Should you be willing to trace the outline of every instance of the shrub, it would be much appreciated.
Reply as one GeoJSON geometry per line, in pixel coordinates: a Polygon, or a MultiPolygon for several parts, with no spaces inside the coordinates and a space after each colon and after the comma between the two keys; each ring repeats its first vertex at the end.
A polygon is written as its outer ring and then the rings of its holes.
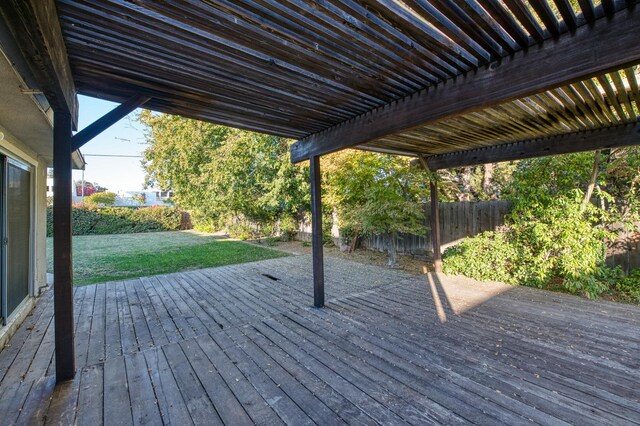
{"type": "Polygon", "coordinates": [[[549,199],[543,204],[527,203],[517,203],[510,215],[508,227],[494,232],[487,232],[465,240],[459,245],[444,252],[443,270],[448,273],[461,274],[481,280],[488,279],[543,288],[553,287],[560,284],[566,291],[594,298],[613,285],[612,271],[605,266],[606,239],[612,235],[593,223],[593,217],[580,210],[581,193],[576,193],[575,198],[561,195],[549,199]]]}
{"type": "Polygon", "coordinates": [[[85,197],[84,201],[86,204],[106,206],[114,206],[116,198],[116,194],[112,192],[98,192],[100,193],[95,193],[85,197]]]}
{"type": "MultiPolygon", "coordinates": [[[[73,235],[100,235],[109,234],[165,231],[187,229],[188,224],[179,208],[159,206],[140,208],[114,207],[98,207],[94,205],[77,205],[72,209],[72,227],[73,235]]],[[[47,208],[47,235],[52,236],[53,231],[52,208],[47,208]]]]}
{"type": "Polygon", "coordinates": [[[555,278],[561,278],[564,288],[572,293],[581,293],[593,298],[606,289],[599,277],[603,274],[606,251],[606,239],[613,236],[598,225],[595,207],[590,205],[585,212],[580,206],[584,195],[578,190],[571,195],[559,195],[545,199],[543,203],[516,203],[510,218],[510,240],[522,248],[520,264],[526,274],[520,278],[525,280],[527,285],[542,287],[547,285],[555,278]]]}
{"type": "Polygon", "coordinates": [[[620,268],[616,268],[619,272],[618,276],[614,279],[613,289],[625,300],[631,302],[640,303],[640,268],[632,270],[627,277],[623,277],[620,268]]]}
{"type": "Polygon", "coordinates": [[[237,238],[243,241],[249,240],[254,238],[255,233],[249,223],[245,221],[238,221],[229,225],[228,225],[227,229],[230,236],[237,238]]]}
{"type": "Polygon", "coordinates": [[[480,280],[494,280],[512,284],[516,284],[514,270],[518,260],[517,252],[513,245],[509,242],[504,233],[496,232],[484,232],[472,238],[468,238],[459,244],[449,248],[443,254],[444,261],[443,266],[443,272],[450,274],[459,274],[480,280]]]}
{"type": "Polygon", "coordinates": [[[297,235],[298,229],[297,223],[293,217],[287,215],[280,220],[279,227],[280,241],[293,241],[297,235]]]}

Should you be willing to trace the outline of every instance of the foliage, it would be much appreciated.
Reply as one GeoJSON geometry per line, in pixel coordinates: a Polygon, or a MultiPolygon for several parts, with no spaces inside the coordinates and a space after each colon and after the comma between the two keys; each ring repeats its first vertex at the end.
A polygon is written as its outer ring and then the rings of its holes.
{"type": "Polygon", "coordinates": [[[325,157],[322,163],[326,185],[326,200],[336,210],[340,229],[349,230],[352,235],[381,234],[387,239],[390,265],[395,264],[395,247],[391,246],[397,232],[418,234],[424,231],[424,219],[423,204],[426,194],[425,184],[427,180],[425,172],[417,168],[410,167],[408,159],[396,156],[359,151],[348,150],[325,157]]]}
{"type": "Polygon", "coordinates": [[[112,192],[98,192],[87,196],[84,198],[84,202],[87,204],[99,206],[114,206],[117,195],[112,192]]]}
{"type": "MultiPolygon", "coordinates": [[[[98,235],[166,231],[183,229],[183,215],[180,209],[173,207],[156,206],[141,208],[115,207],[98,207],[94,205],[74,205],[72,212],[72,227],[73,235],[98,235]]],[[[52,213],[53,209],[49,207],[47,211],[47,235],[51,237],[53,232],[52,219],[52,213]]]]}
{"type": "Polygon", "coordinates": [[[506,234],[501,232],[484,232],[472,238],[468,238],[459,244],[448,248],[443,255],[443,272],[450,274],[461,274],[479,280],[490,280],[499,281],[511,284],[517,284],[514,272],[516,268],[518,256],[517,250],[508,239],[506,234]]]}
{"type": "MultiPolygon", "coordinates": [[[[589,183],[594,157],[593,152],[526,160],[519,163],[507,192],[514,205],[507,221],[507,227],[501,230],[469,239],[459,247],[445,252],[445,270],[451,273],[460,273],[480,278],[483,274],[510,283],[517,283],[540,287],[549,287],[559,282],[566,291],[595,297],[611,286],[611,275],[604,263],[606,252],[606,240],[613,237],[601,223],[610,215],[592,203],[584,203],[584,189],[589,183]],[[487,267],[484,262],[494,271],[481,271],[487,267]]],[[[602,190],[597,193],[602,198],[611,198],[602,190]]]]}
{"type": "Polygon", "coordinates": [[[426,196],[425,182],[427,177],[422,170],[411,168],[406,158],[382,154],[347,150],[327,157],[322,163],[326,185],[326,202],[337,210],[341,228],[349,228],[364,234],[399,232],[422,233],[424,216],[422,206],[426,196]]]}
{"type": "Polygon", "coordinates": [[[613,290],[620,295],[621,295],[624,300],[631,302],[640,303],[640,268],[632,270],[627,277],[624,277],[619,267],[615,271],[613,290]]]}
{"type": "Polygon", "coordinates": [[[289,141],[281,138],[244,131],[164,114],[156,114],[146,111],[140,115],[140,121],[147,126],[147,140],[149,144],[144,153],[143,165],[147,173],[147,183],[173,190],[176,205],[191,212],[197,229],[215,229],[226,228],[233,234],[248,238],[252,237],[256,231],[264,235],[274,229],[275,223],[284,218],[296,220],[308,210],[309,200],[308,167],[292,165],[289,159],[289,141]],[[248,224],[256,224],[254,229],[248,224]]]}
{"type": "Polygon", "coordinates": [[[132,196],[132,199],[138,203],[140,205],[141,205],[145,204],[146,200],[146,197],[144,193],[139,193],[141,194],[136,194],[132,196]]]}
{"type": "Polygon", "coordinates": [[[298,225],[295,221],[291,216],[284,216],[279,223],[279,233],[281,241],[292,241],[296,237],[298,230],[298,225]]]}
{"type": "Polygon", "coordinates": [[[504,191],[510,184],[512,175],[516,167],[517,162],[503,162],[501,163],[492,163],[476,166],[452,168],[438,171],[439,183],[439,199],[442,201],[476,201],[493,199],[497,199],[501,197],[504,191]]]}
{"type": "Polygon", "coordinates": [[[628,226],[626,228],[634,228],[633,224],[640,221],[640,197],[638,193],[640,182],[640,147],[636,147],[622,148],[611,150],[606,159],[600,179],[600,184],[606,191],[611,196],[609,209],[618,216],[612,219],[628,226]]]}
{"type": "MultiPolygon", "coordinates": [[[[117,235],[95,235],[74,237],[73,245],[74,259],[74,285],[83,285],[100,282],[175,272],[247,262],[286,256],[284,253],[235,241],[221,240],[211,235],[206,235],[190,231],[117,235]]],[[[47,246],[50,271],[52,267],[52,241],[48,239],[47,246]]]]}

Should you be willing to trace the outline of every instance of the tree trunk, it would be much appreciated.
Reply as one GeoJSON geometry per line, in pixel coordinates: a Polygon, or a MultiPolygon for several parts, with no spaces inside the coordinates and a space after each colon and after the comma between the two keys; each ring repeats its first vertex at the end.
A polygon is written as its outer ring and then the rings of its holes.
{"type": "Polygon", "coordinates": [[[600,151],[595,151],[593,164],[592,171],[591,175],[583,201],[581,207],[580,211],[584,212],[592,196],[597,179],[599,171],[600,161],[600,151]]]}
{"type": "Polygon", "coordinates": [[[397,265],[397,261],[396,238],[396,233],[395,231],[391,233],[384,233],[387,241],[388,261],[388,266],[391,268],[395,268],[397,265]]]}
{"type": "Polygon", "coordinates": [[[483,190],[487,196],[491,199],[495,198],[492,185],[493,174],[495,167],[495,163],[488,163],[483,166],[484,171],[483,180],[483,190]]]}
{"type": "Polygon", "coordinates": [[[464,167],[463,169],[461,181],[462,185],[462,192],[460,196],[460,201],[470,201],[471,197],[470,193],[471,191],[471,179],[472,167],[464,167]]]}
{"type": "Polygon", "coordinates": [[[350,245],[349,250],[348,252],[350,253],[354,252],[358,244],[359,235],[358,231],[355,231],[355,232],[350,245]]]}

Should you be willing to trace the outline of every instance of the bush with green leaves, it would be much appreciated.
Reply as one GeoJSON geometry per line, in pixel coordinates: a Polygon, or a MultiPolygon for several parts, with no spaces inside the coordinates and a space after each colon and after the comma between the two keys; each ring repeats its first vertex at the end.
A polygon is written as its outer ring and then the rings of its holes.
{"type": "MultiPolygon", "coordinates": [[[[357,238],[363,235],[382,235],[386,241],[389,258],[389,266],[396,266],[396,252],[394,244],[397,233],[405,233],[419,235],[424,232],[424,214],[423,205],[426,195],[425,181],[427,177],[422,170],[409,166],[409,159],[396,156],[359,151],[347,150],[324,157],[322,161],[327,204],[334,208],[339,218],[338,227],[350,232],[350,238],[357,238]]],[[[324,224],[331,226],[330,220],[324,220],[324,224]]],[[[331,234],[325,230],[324,235],[331,234]]]]}
{"type": "Polygon", "coordinates": [[[84,203],[87,204],[102,206],[114,206],[117,195],[112,192],[98,192],[87,196],[84,199],[84,203]]]}
{"type": "MultiPolygon", "coordinates": [[[[72,227],[73,235],[96,235],[130,233],[168,231],[186,229],[182,211],[174,207],[157,206],[140,208],[118,207],[100,207],[86,204],[74,206],[72,212],[72,227]]],[[[47,235],[51,237],[53,233],[52,218],[52,208],[47,208],[47,235]]]]}
{"type": "MultiPolygon", "coordinates": [[[[514,175],[510,190],[513,207],[507,219],[507,226],[503,229],[467,239],[459,246],[444,252],[444,270],[449,273],[457,273],[480,279],[494,279],[513,284],[520,284],[544,288],[560,284],[566,291],[594,298],[614,285],[613,275],[605,263],[607,240],[614,237],[601,223],[607,213],[585,198],[585,193],[581,188],[586,188],[594,158],[593,153],[528,160],[520,163],[514,175]]],[[[598,197],[607,197],[606,193],[600,189],[598,197]]]]}
{"type": "Polygon", "coordinates": [[[620,268],[616,268],[617,274],[615,277],[613,287],[612,285],[613,290],[625,300],[631,302],[640,303],[640,268],[631,271],[628,276],[624,277],[620,268]]]}
{"type": "Polygon", "coordinates": [[[514,272],[518,261],[518,254],[516,249],[508,239],[506,234],[501,232],[484,232],[472,238],[468,238],[460,243],[445,250],[444,255],[443,271],[448,274],[461,274],[479,280],[490,280],[499,281],[511,284],[517,284],[514,272]]]}
{"type": "Polygon", "coordinates": [[[297,235],[298,231],[298,225],[296,220],[292,216],[286,215],[280,220],[279,227],[279,235],[281,241],[293,241],[297,235]]]}

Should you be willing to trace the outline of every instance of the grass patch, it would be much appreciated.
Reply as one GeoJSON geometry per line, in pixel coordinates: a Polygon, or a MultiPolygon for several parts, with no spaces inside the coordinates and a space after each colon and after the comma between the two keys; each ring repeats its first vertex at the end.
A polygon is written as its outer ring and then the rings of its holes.
{"type": "MultiPolygon", "coordinates": [[[[74,284],[78,286],[107,281],[119,280],[138,277],[234,264],[287,256],[281,252],[237,241],[221,239],[209,234],[204,234],[191,231],[138,234],[78,236],[73,238],[74,284]]],[[[48,238],[47,245],[49,270],[52,271],[52,241],[48,238]]]]}

